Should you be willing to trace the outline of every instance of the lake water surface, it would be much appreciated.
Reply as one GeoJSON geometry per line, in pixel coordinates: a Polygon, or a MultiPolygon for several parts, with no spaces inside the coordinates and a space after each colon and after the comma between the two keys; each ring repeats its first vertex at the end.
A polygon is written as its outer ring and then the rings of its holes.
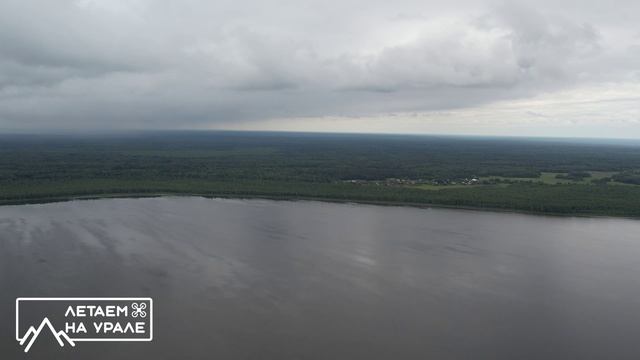
{"type": "Polygon", "coordinates": [[[501,213],[308,202],[208,199],[192,197],[165,198],[92,200],[50,204],[0,207],[0,359],[455,359],[640,359],[640,220],[548,217],[501,213]],[[154,298],[155,320],[153,343],[82,343],[72,349],[61,349],[54,343],[37,343],[26,356],[14,338],[15,298],[24,296],[79,297],[149,296],[154,298]]]}

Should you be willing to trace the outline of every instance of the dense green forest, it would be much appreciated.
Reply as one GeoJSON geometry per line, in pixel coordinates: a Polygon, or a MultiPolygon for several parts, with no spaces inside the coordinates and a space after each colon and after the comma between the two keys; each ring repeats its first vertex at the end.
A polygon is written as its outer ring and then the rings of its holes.
{"type": "Polygon", "coordinates": [[[595,215],[640,216],[640,144],[541,139],[473,138],[430,136],[354,135],[285,133],[207,132],[146,132],[108,135],[0,135],[0,204],[48,201],[78,197],[169,194],[195,194],[209,196],[234,196],[288,198],[305,198],[506,209],[536,212],[595,215]]]}

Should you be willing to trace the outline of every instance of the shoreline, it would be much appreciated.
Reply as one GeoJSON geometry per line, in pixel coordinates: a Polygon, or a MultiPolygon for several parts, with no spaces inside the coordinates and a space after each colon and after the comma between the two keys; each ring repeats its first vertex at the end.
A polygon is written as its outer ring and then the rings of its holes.
{"type": "Polygon", "coordinates": [[[640,217],[617,215],[606,215],[575,213],[560,213],[514,209],[440,204],[434,203],[411,202],[376,200],[349,199],[307,196],[250,195],[242,194],[224,194],[173,192],[152,192],[148,193],[121,193],[59,196],[28,199],[0,200],[0,207],[9,206],[32,205],[67,202],[74,201],[110,199],[128,199],[174,197],[201,197],[211,199],[235,199],[248,200],[255,199],[279,201],[313,201],[329,203],[353,204],[422,208],[435,208],[487,212],[520,214],[540,216],[563,217],[592,218],[606,218],[617,219],[640,220],[640,217]]]}

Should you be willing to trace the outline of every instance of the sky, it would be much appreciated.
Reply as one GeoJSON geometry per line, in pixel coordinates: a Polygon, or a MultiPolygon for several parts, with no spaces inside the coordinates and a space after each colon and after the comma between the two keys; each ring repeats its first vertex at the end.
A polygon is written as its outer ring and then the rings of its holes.
{"type": "Polygon", "coordinates": [[[476,0],[317,0],[257,1],[197,0],[1,0],[0,5],[0,132],[88,131],[159,129],[211,129],[531,136],[640,138],[640,0],[548,0],[514,1],[476,0]]]}

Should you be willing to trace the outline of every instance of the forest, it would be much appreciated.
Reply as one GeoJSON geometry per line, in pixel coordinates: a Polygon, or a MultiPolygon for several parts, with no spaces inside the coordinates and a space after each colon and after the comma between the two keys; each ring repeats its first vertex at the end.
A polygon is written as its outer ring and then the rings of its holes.
{"type": "Polygon", "coordinates": [[[0,204],[55,201],[79,198],[115,196],[150,196],[170,194],[186,194],[217,197],[259,197],[285,199],[304,199],[497,209],[542,213],[583,215],[640,216],[640,144],[629,142],[526,138],[329,134],[257,132],[172,131],[73,135],[0,135],[0,204]]]}

